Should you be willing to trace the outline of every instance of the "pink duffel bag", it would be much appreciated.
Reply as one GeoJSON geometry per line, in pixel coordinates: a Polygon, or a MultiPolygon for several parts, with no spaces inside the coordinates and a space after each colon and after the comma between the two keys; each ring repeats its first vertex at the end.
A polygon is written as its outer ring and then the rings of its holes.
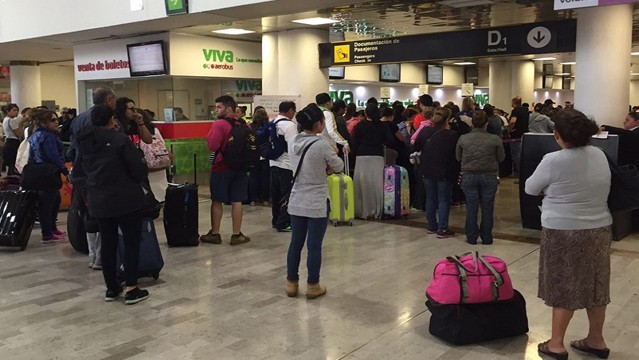
{"type": "Polygon", "coordinates": [[[507,271],[507,265],[503,260],[492,256],[481,256],[475,251],[461,256],[448,257],[438,262],[434,270],[433,278],[426,290],[426,296],[431,300],[440,304],[456,304],[485,303],[511,299],[514,295],[512,283],[507,271]]]}

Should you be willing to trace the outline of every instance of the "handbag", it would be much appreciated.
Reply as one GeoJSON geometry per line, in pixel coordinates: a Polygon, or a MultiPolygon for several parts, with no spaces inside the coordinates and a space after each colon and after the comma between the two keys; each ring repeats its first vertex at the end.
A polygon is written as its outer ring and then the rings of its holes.
{"type": "Polygon", "coordinates": [[[28,140],[28,129],[25,129],[24,138],[19,145],[16,158],[15,167],[18,173],[22,173],[24,166],[28,163],[29,159],[30,148],[30,144],[28,140]]]}
{"type": "Polygon", "coordinates": [[[38,163],[32,162],[24,166],[21,179],[21,187],[26,190],[40,191],[47,190],[58,189],[62,188],[62,181],[59,168],[55,164],[46,162],[38,163]]]}
{"type": "Polygon", "coordinates": [[[306,154],[310,147],[320,139],[317,139],[306,146],[303,151],[299,161],[294,175],[291,181],[291,185],[289,191],[281,198],[280,203],[280,214],[288,214],[288,204],[291,192],[294,184],[299,173],[301,169],[302,164],[306,154]]]}
{"type": "Polygon", "coordinates": [[[455,304],[486,303],[511,299],[515,295],[508,272],[506,263],[497,257],[489,256],[481,256],[475,251],[461,256],[451,256],[439,261],[435,267],[433,278],[426,290],[426,296],[431,300],[441,304],[455,304]]]}
{"type": "Polygon", "coordinates": [[[161,138],[156,135],[153,135],[153,139],[151,144],[147,144],[141,141],[139,145],[142,151],[149,170],[163,170],[167,168],[171,165],[171,160],[170,158],[164,142],[161,138]]]}

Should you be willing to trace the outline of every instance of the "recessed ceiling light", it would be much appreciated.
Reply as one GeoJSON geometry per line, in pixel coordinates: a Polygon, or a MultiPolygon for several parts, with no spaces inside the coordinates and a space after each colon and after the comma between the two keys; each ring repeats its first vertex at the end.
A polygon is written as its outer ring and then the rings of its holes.
{"type": "Polygon", "coordinates": [[[631,55],[634,56],[638,56],[639,54],[639,52],[631,52],[631,55]]]}
{"type": "Polygon", "coordinates": [[[452,64],[462,66],[469,65],[474,65],[477,63],[471,62],[457,62],[452,64]]]}
{"type": "Polygon", "coordinates": [[[574,65],[577,63],[573,61],[574,62],[565,62],[559,63],[562,65],[574,65]]]}
{"type": "Polygon", "coordinates": [[[312,25],[314,26],[319,25],[323,25],[336,23],[339,21],[328,18],[314,17],[315,18],[311,18],[296,20],[291,21],[293,22],[308,25],[312,25]]]}
{"type": "Polygon", "coordinates": [[[555,76],[567,76],[571,75],[571,73],[556,73],[555,76]]]}
{"type": "Polygon", "coordinates": [[[552,57],[541,57],[543,58],[539,58],[531,59],[534,61],[549,61],[556,60],[556,58],[552,57]]]}
{"type": "Polygon", "coordinates": [[[243,29],[229,28],[230,29],[215,30],[211,32],[221,34],[228,35],[242,35],[246,34],[255,33],[255,31],[247,30],[243,29]]]}

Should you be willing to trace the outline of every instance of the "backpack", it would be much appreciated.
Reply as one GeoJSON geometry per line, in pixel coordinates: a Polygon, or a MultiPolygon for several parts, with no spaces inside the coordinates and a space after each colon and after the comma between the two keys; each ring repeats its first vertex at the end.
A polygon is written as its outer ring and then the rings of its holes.
{"type": "Polygon", "coordinates": [[[257,131],[257,136],[260,156],[269,160],[277,160],[284,153],[288,151],[287,144],[283,135],[277,135],[277,124],[284,119],[280,119],[278,120],[269,122],[261,126],[257,131]]]}
{"type": "Polygon", "coordinates": [[[258,149],[256,133],[246,126],[245,122],[240,120],[225,118],[225,120],[232,124],[232,128],[228,140],[226,148],[222,151],[224,163],[233,171],[240,172],[245,172],[255,167],[259,161],[260,155],[258,149]]]}

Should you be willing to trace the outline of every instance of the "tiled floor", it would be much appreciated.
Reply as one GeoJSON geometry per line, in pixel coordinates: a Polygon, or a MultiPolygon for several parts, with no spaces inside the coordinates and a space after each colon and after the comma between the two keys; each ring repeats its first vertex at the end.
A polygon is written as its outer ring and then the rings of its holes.
{"type": "MultiPolygon", "coordinates": [[[[86,258],[74,252],[68,244],[40,246],[38,230],[34,231],[27,252],[0,252],[0,359],[379,359],[537,359],[536,344],[549,336],[550,311],[536,296],[538,244],[497,239],[494,245],[477,249],[506,259],[515,286],[527,298],[530,332],[525,336],[472,346],[454,347],[435,339],[428,333],[429,313],[424,305],[424,288],[438,259],[470,250],[461,236],[443,241],[428,235],[418,225],[422,214],[414,214],[408,222],[356,222],[353,227],[330,227],[325,240],[322,280],[328,287],[328,296],[308,302],[304,297],[289,298],[284,295],[286,252],[290,234],[274,232],[269,225],[270,209],[262,207],[246,207],[244,232],[254,238],[249,244],[233,247],[228,245],[230,221],[228,207],[223,222],[224,245],[204,244],[196,248],[167,248],[160,220],[156,224],[166,264],[158,282],[144,281],[152,295],[149,300],[134,306],[124,306],[121,302],[105,303],[101,274],[86,267],[86,258]]],[[[639,236],[635,235],[613,244],[615,251],[612,257],[612,303],[609,308],[606,332],[613,359],[639,359],[639,310],[638,306],[639,236]]],[[[499,191],[496,232],[515,240],[525,237],[534,238],[538,232],[519,229],[513,179],[504,179],[499,191]]],[[[585,312],[578,312],[568,331],[569,340],[582,336],[587,326],[585,312]]],[[[208,200],[200,203],[200,232],[208,231],[208,200]]],[[[452,209],[451,225],[463,228],[463,208],[452,209]]],[[[588,359],[582,355],[571,352],[570,359],[588,359]]]]}

